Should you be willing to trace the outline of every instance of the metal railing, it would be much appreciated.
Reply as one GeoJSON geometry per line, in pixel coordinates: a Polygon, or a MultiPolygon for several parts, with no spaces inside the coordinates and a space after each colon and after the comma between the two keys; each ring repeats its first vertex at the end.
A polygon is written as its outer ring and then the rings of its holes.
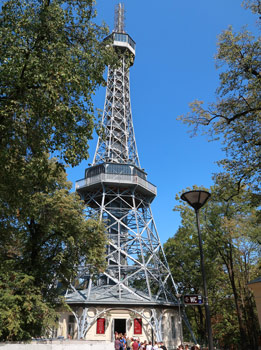
{"type": "Polygon", "coordinates": [[[94,176],[77,181],[75,186],[76,190],[85,187],[93,185],[97,183],[104,182],[108,182],[122,184],[135,184],[140,186],[148,190],[154,194],[156,195],[157,194],[157,190],[156,186],[145,180],[136,175],[113,174],[107,174],[103,173],[94,176]]]}

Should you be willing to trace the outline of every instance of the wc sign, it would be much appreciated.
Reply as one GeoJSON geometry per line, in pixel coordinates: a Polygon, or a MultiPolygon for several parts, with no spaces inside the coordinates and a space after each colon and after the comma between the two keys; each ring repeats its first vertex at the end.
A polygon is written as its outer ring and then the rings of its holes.
{"type": "Polygon", "coordinates": [[[200,305],[204,303],[203,298],[201,295],[184,295],[183,300],[184,300],[184,304],[191,305],[200,305]]]}

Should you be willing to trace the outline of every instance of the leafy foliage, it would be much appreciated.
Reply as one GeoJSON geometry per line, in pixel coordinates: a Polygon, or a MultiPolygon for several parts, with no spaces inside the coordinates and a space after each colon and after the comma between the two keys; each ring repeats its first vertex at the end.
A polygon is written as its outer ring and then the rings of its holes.
{"type": "MultiPolygon", "coordinates": [[[[64,170],[55,160],[49,160],[47,155],[39,159],[34,159],[30,163],[32,176],[26,175],[27,182],[25,188],[21,188],[21,196],[14,206],[15,196],[11,196],[10,202],[3,195],[0,202],[1,223],[0,236],[0,276],[2,280],[1,290],[3,294],[0,298],[0,307],[3,325],[7,325],[2,334],[3,338],[15,340],[26,339],[30,336],[40,336],[46,328],[46,324],[52,323],[58,304],[64,304],[60,296],[75,276],[79,265],[86,265],[91,264],[98,272],[104,268],[105,238],[103,224],[94,219],[87,220],[84,213],[84,204],[74,193],[70,193],[71,184],[67,182],[64,170]],[[35,162],[41,165],[36,172],[35,162]],[[15,314],[17,315],[15,324],[12,320],[15,314]],[[10,298],[7,303],[7,295],[10,294],[10,298]],[[13,289],[16,293],[8,293],[13,289]],[[28,311],[34,309],[33,314],[28,311]],[[38,317],[39,312],[42,316],[38,317]]],[[[22,179],[18,178],[18,185],[23,183],[24,174],[20,175],[22,179]]],[[[25,171],[29,171],[28,165],[25,171]]]]}
{"type": "Polygon", "coordinates": [[[75,166],[82,160],[88,158],[88,142],[91,138],[96,123],[92,101],[92,97],[97,87],[104,83],[103,74],[106,64],[113,64],[115,60],[111,49],[101,42],[107,32],[106,25],[98,26],[93,21],[96,15],[93,0],[70,1],[54,0],[9,0],[2,3],[0,19],[0,101],[1,105],[0,126],[0,289],[0,340],[23,340],[42,335],[56,320],[56,309],[58,305],[64,305],[61,294],[75,276],[79,264],[92,264],[93,268],[99,271],[103,269],[105,243],[104,226],[94,218],[86,220],[84,204],[75,194],[70,193],[71,185],[66,179],[65,163],[75,166]],[[49,158],[55,153],[56,158],[49,158]]]}
{"type": "MultiPolygon", "coordinates": [[[[215,340],[223,347],[237,346],[237,349],[257,349],[258,339],[258,323],[253,296],[247,287],[247,283],[258,276],[259,269],[260,245],[257,238],[260,227],[259,212],[253,203],[251,191],[245,189],[236,194],[233,191],[233,181],[228,176],[226,185],[217,183],[211,189],[212,197],[205,207],[200,210],[201,218],[201,229],[205,259],[205,266],[212,320],[213,334],[215,340]]],[[[181,226],[175,236],[167,241],[164,248],[174,279],[180,282],[179,288],[182,294],[203,294],[199,249],[195,221],[195,212],[182,203],[174,209],[180,211],[182,219],[181,226]]],[[[204,308],[200,307],[187,307],[186,311],[198,338],[203,342],[206,336],[204,308]]]]}
{"type": "MultiPolygon", "coordinates": [[[[253,297],[246,284],[258,275],[258,268],[260,268],[260,197],[258,193],[260,177],[260,132],[261,102],[260,41],[245,28],[236,34],[230,26],[219,37],[216,59],[217,68],[220,69],[220,84],[217,90],[217,100],[206,107],[202,101],[196,100],[190,104],[190,112],[178,118],[191,127],[195,136],[199,130],[209,135],[210,140],[221,139],[226,158],[219,162],[224,171],[214,176],[215,184],[211,190],[213,199],[201,211],[202,234],[204,243],[205,259],[214,336],[224,348],[258,349],[258,324],[253,297]]],[[[167,256],[171,263],[173,276],[181,282],[181,290],[185,293],[198,293],[202,288],[199,276],[199,259],[195,253],[195,229],[192,225],[191,210],[183,205],[175,207],[181,212],[182,224],[175,236],[166,243],[167,256]]],[[[205,339],[204,315],[201,308],[189,308],[188,313],[200,339],[205,339]]],[[[254,14],[261,14],[259,0],[244,0],[243,7],[251,9],[254,14]]]]}
{"type": "Polygon", "coordinates": [[[110,63],[111,51],[100,41],[108,31],[105,26],[100,27],[91,21],[96,15],[92,0],[72,1],[55,0],[31,1],[11,0],[3,3],[0,21],[1,38],[0,75],[1,127],[0,131],[1,147],[13,155],[27,156],[49,152],[59,151],[59,155],[68,163],[75,165],[88,156],[88,140],[92,138],[94,124],[92,96],[98,86],[104,83],[103,75],[105,64],[110,63]]]}
{"type": "Polygon", "coordinates": [[[244,0],[242,4],[243,4],[243,5],[246,9],[250,8],[252,12],[252,13],[261,15],[261,4],[260,0],[244,0]]]}
{"type": "MultiPolygon", "coordinates": [[[[247,183],[255,183],[258,187],[259,175],[258,169],[260,165],[260,136],[261,100],[260,96],[261,86],[260,57],[260,38],[255,38],[250,32],[245,29],[238,33],[234,33],[231,26],[219,36],[218,49],[216,57],[217,68],[221,69],[220,78],[220,85],[217,90],[217,101],[204,108],[203,101],[196,100],[190,104],[191,110],[187,115],[183,115],[179,117],[183,122],[193,126],[193,133],[196,134],[198,130],[202,130],[210,135],[212,139],[220,138],[224,145],[224,150],[227,157],[219,163],[225,170],[233,175],[237,181],[243,181],[247,183]]],[[[253,9],[257,6],[256,1],[251,1],[251,3],[245,4],[253,9]]]]}
{"type": "Polygon", "coordinates": [[[15,340],[19,341],[26,340],[30,340],[32,336],[37,337],[44,333],[48,327],[55,326],[56,314],[54,310],[54,306],[47,303],[44,299],[39,288],[35,287],[34,282],[32,277],[22,273],[18,272],[1,271],[0,288],[0,307],[1,311],[0,316],[0,340],[15,340]]]}

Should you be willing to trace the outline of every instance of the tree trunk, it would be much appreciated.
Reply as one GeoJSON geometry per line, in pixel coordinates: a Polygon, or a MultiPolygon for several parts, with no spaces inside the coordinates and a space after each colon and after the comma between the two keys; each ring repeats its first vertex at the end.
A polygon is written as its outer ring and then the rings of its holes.
{"type": "Polygon", "coordinates": [[[229,278],[231,285],[233,293],[237,316],[239,327],[241,345],[241,349],[244,350],[248,350],[248,348],[246,338],[246,334],[243,323],[242,314],[240,307],[239,297],[235,281],[234,263],[233,258],[233,246],[230,241],[229,246],[228,254],[225,258],[225,256],[223,253],[222,256],[224,261],[226,265],[228,272],[229,278]]]}

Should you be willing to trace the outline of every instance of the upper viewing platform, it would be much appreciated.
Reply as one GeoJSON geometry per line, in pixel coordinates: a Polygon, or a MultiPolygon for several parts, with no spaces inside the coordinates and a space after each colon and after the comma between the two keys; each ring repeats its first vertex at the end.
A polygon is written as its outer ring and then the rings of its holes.
{"type": "Polygon", "coordinates": [[[134,186],[140,190],[140,192],[152,200],[157,194],[157,189],[154,185],[147,181],[147,175],[145,172],[134,165],[130,164],[105,163],[101,164],[85,169],[85,178],[76,182],[76,191],[79,193],[83,193],[87,190],[100,186],[101,183],[106,184],[109,186],[114,186],[116,185],[120,187],[134,186]]]}
{"type": "Polygon", "coordinates": [[[128,34],[124,33],[118,33],[114,32],[108,36],[105,40],[112,40],[112,45],[115,47],[120,47],[129,49],[134,56],[135,56],[135,52],[136,44],[134,41],[128,34]]]}
{"type": "Polygon", "coordinates": [[[113,43],[113,46],[118,47],[126,48],[129,49],[135,56],[135,50],[136,44],[132,38],[125,32],[125,15],[124,4],[121,4],[121,3],[116,6],[115,11],[115,20],[113,33],[104,40],[108,39],[112,39],[113,43]]]}
{"type": "Polygon", "coordinates": [[[113,45],[115,46],[119,46],[128,47],[135,56],[135,52],[136,44],[134,41],[128,34],[124,33],[113,33],[109,36],[113,38],[113,45]]]}

